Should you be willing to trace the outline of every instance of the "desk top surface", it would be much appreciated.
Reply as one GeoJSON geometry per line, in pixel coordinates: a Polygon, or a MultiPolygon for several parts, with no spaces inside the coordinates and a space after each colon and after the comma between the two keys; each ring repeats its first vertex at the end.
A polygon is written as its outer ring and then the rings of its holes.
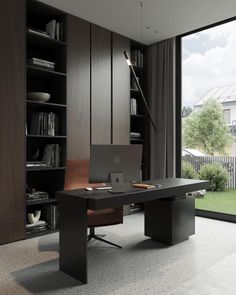
{"type": "Polygon", "coordinates": [[[189,192],[209,188],[209,181],[201,180],[197,180],[177,178],[167,178],[165,179],[161,179],[146,181],[141,182],[144,183],[152,184],[156,184],[161,185],[155,188],[145,189],[135,188],[129,185],[125,193],[116,193],[114,194],[110,192],[102,190],[102,191],[95,190],[91,191],[87,191],[84,189],[79,189],[57,192],[56,197],[57,201],[60,202],[65,200],[69,200],[70,197],[75,198],[81,198],[86,200],[88,209],[96,210],[119,206],[127,204],[151,201],[157,199],[182,196],[189,192]]]}

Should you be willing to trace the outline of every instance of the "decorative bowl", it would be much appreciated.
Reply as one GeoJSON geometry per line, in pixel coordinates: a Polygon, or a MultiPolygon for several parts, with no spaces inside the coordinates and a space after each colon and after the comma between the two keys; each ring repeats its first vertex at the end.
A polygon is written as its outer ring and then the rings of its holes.
{"type": "Polygon", "coordinates": [[[27,95],[29,99],[37,101],[46,102],[50,99],[51,95],[52,94],[41,92],[28,92],[27,95]]]}

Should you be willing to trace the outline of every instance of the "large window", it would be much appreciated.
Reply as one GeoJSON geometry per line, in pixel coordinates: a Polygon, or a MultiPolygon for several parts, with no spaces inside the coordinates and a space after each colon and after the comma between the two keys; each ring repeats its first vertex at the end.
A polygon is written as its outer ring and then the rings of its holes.
{"type": "Polygon", "coordinates": [[[188,178],[194,178],[207,179],[211,180],[211,191],[203,192],[199,193],[196,199],[196,208],[201,212],[213,212],[217,214],[236,216],[236,131],[233,125],[236,119],[236,20],[223,24],[182,37],[182,176],[188,178]]]}

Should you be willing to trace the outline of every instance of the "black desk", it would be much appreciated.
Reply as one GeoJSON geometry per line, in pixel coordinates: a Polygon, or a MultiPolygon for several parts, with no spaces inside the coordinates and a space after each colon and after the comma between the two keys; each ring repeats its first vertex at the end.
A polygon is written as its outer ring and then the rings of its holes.
{"type": "Polygon", "coordinates": [[[102,191],[85,191],[84,189],[56,192],[56,200],[60,203],[59,222],[59,249],[60,253],[59,260],[59,264],[60,270],[82,282],[87,283],[87,209],[96,210],[120,206],[132,203],[137,203],[144,202],[145,216],[145,225],[144,234],[157,241],[172,244],[180,242],[186,239],[191,235],[195,233],[195,207],[193,198],[186,198],[186,193],[210,187],[208,181],[169,178],[165,179],[147,182],[145,183],[159,183],[162,187],[150,189],[137,189],[130,187],[126,193],[111,194],[110,192],[102,191]]]}

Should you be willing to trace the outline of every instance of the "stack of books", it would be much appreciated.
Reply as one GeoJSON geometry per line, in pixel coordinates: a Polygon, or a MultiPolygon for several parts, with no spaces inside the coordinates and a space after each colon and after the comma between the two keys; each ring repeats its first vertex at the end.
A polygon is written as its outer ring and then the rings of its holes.
{"type": "Polygon", "coordinates": [[[41,191],[37,191],[30,193],[26,194],[27,201],[28,203],[45,200],[49,199],[49,194],[47,192],[41,191]]]}
{"type": "Polygon", "coordinates": [[[45,168],[49,166],[43,161],[27,161],[26,166],[28,168],[45,168]]]}
{"type": "Polygon", "coordinates": [[[47,222],[48,226],[48,228],[53,230],[57,228],[58,228],[58,207],[54,204],[50,204],[48,205],[44,205],[43,209],[42,210],[42,214],[44,218],[47,222]]]}
{"type": "Polygon", "coordinates": [[[131,54],[131,61],[133,65],[139,67],[143,68],[143,53],[138,49],[136,49],[132,51],[131,54]]]}
{"type": "Polygon", "coordinates": [[[40,67],[50,70],[54,71],[55,67],[55,62],[53,62],[37,58],[33,57],[33,58],[28,59],[27,64],[28,62],[28,65],[40,67]]]}
{"type": "Polygon", "coordinates": [[[45,221],[41,220],[39,220],[39,221],[32,224],[26,224],[26,233],[27,235],[40,232],[45,231],[47,228],[47,223],[45,221]]]}
{"type": "Polygon", "coordinates": [[[60,161],[61,153],[61,149],[59,144],[47,144],[44,148],[42,160],[49,166],[47,167],[60,167],[60,161]]]}
{"type": "Polygon", "coordinates": [[[131,115],[137,115],[137,100],[135,98],[131,98],[130,105],[130,111],[131,115]]]}
{"type": "Polygon", "coordinates": [[[141,137],[141,133],[135,132],[130,132],[130,137],[136,139],[142,138],[141,137]]]}
{"type": "Polygon", "coordinates": [[[57,114],[51,112],[49,113],[40,112],[36,113],[33,113],[31,119],[31,125],[30,134],[33,135],[44,135],[53,136],[58,135],[59,131],[59,119],[57,114]]]}

